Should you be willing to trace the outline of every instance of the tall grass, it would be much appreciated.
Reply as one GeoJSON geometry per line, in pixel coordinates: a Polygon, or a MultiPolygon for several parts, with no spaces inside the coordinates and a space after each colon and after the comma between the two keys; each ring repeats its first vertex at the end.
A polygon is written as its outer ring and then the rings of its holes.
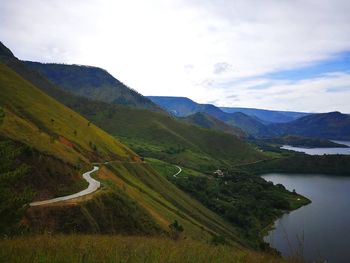
{"type": "Polygon", "coordinates": [[[73,262],[78,263],[101,262],[136,263],[140,262],[147,263],[155,262],[168,263],[210,263],[247,262],[262,263],[269,262],[273,263],[282,262],[286,262],[281,258],[267,254],[249,251],[238,250],[228,246],[214,246],[189,240],[174,241],[163,238],[135,237],[111,236],[75,235],[60,235],[56,236],[42,235],[43,236],[24,237],[0,241],[0,262],[32,262],[69,263],[73,262]]]}

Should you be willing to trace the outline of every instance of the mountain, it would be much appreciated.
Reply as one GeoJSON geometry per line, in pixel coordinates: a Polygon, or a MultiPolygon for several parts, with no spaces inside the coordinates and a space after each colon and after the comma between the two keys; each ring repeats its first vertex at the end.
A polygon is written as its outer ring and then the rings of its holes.
{"type": "Polygon", "coordinates": [[[339,112],[330,112],[328,113],[312,114],[298,119],[294,121],[288,123],[282,124],[272,124],[270,127],[277,131],[280,134],[301,135],[299,136],[330,139],[345,140],[350,140],[350,116],[339,112]]]}
{"type": "MultiPolygon", "coordinates": [[[[14,57],[6,57],[6,63],[26,78],[25,79],[1,63],[0,80],[1,93],[0,98],[0,138],[16,147],[19,142],[24,148],[23,155],[27,154],[27,145],[34,151],[31,155],[35,160],[28,162],[31,170],[24,186],[32,188],[36,191],[34,201],[73,192],[86,186],[81,184],[81,171],[87,169],[92,161],[102,162],[111,160],[111,164],[103,165],[97,177],[107,182],[104,191],[94,198],[68,207],[42,209],[39,207],[26,210],[26,219],[29,229],[40,231],[44,226],[55,232],[69,231],[73,225],[80,232],[118,233],[122,231],[148,234],[155,233],[160,230],[167,232],[169,224],[175,220],[186,228],[186,235],[198,240],[209,240],[212,234],[223,235],[236,242],[244,242],[244,238],[239,238],[234,227],[177,188],[152,168],[148,163],[140,162],[138,155],[93,124],[98,124],[139,151],[175,162],[206,169],[211,166],[211,171],[221,165],[253,161],[264,157],[261,153],[234,136],[184,123],[164,113],[110,104],[73,95],[55,85],[14,57]],[[43,90],[88,117],[88,120],[47,95],[43,90]],[[34,86],[34,82],[40,86],[41,90],[34,86]],[[72,187],[67,187],[66,183],[71,183],[72,187]]],[[[23,207],[24,199],[17,208],[23,207]]],[[[3,164],[5,159],[1,154],[3,164]]],[[[0,154],[4,152],[1,147],[0,154]]]]}
{"type": "Polygon", "coordinates": [[[266,110],[260,109],[248,108],[226,107],[221,107],[219,108],[225,112],[230,113],[240,112],[243,113],[252,117],[255,117],[263,121],[265,124],[270,123],[284,123],[292,121],[305,116],[309,114],[310,113],[283,111],[266,110]]]}
{"type": "Polygon", "coordinates": [[[223,111],[219,108],[211,104],[200,104],[193,101],[187,98],[183,97],[174,97],[152,96],[147,97],[156,103],[164,109],[178,117],[186,117],[192,114],[200,112],[205,113],[224,122],[229,125],[234,126],[239,128],[251,136],[264,137],[268,136],[273,133],[263,122],[255,117],[251,117],[245,114],[237,112],[235,113],[227,113],[223,111]]]}
{"type": "MultiPolygon", "coordinates": [[[[10,230],[24,227],[29,231],[40,232],[46,229],[51,232],[75,232],[96,233],[159,234],[167,232],[169,224],[175,220],[186,227],[186,236],[199,240],[208,240],[212,234],[227,235],[230,240],[240,241],[234,227],[177,188],[154,170],[150,165],[141,161],[138,155],[88,120],[49,96],[3,64],[0,65],[0,156],[2,160],[0,167],[1,173],[5,172],[11,181],[0,185],[2,195],[5,199],[0,201],[0,232],[9,233],[9,224],[15,225],[10,230]],[[95,177],[103,182],[103,189],[96,195],[70,203],[43,207],[28,207],[24,205],[32,200],[39,200],[64,195],[84,189],[86,185],[82,184],[81,173],[90,167],[92,162],[100,162],[111,161],[111,164],[101,165],[101,171],[95,177]]],[[[82,103],[89,100],[82,98],[82,103]]]]}
{"type": "Polygon", "coordinates": [[[243,142],[235,136],[221,132],[217,132],[207,129],[203,129],[195,125],[191,125],[180,121],[162,112],[156,112],[97,101],[93,101],[84,97],[80,97],[70,93],[49,81],[36,71],[29,68],[19,60],[13,58],[8,61],[8,65],[11,67],[33,84],[40,88],[48,94],[67,106],[79,113],[123,142],[142,155],[150,156],[162,159],[171,162],[182,163],[197,169],[200,167],[206,170],[215,169],[219,166],[257,160],[265,157],[252,147],[243,142]]]}
{"type": "Polygon", "coordinates": [[[0,235],[49,232],[58,233],[122,234],[120,238],[127,241],[125,235],[160,236],[205,242],[231,244],[231,249],[243,254],[263,246],[260,235],[261,231],[285,211],[301,206],[300,196],[268,183],[259,177],[240,172],[234,165],[251,164],[270,157],[231,134],[203,128],[180,121],[169,114],[96,101],[69,93],[17,59],[5,49],[0,49],[0,55],[4,64],[0,64],[0,173],[1,178],[0,191],[0,235]],[[27,206],[29,202],[68,194],[87,188],[80,175],[92,166],[92,162],[99,162],[100,170],[93,175],[103,186],[95,193],[63,203],[34,207],[27,206]],[[120,142],[116,137],[127,143],[131,147],[152,157],[157,156],[168,162],[142,157],[120,142]],[[213,177],[212,170],[224,167],[225,179],[213,177]],[[181,176],[177,167],[170,162],[182,165],[181,176]]]}
{"type": "Polygon", "coordinates": [[[246,137],[246,134],[240,129],[233,126],[229,125],[224,122],[205,113],[201,112],[197,112],[197,113],[181,118],[185,121],[189,123],[197,125],[204,128],[211,129],[219,131],[222,131],[236,136],[242,138],[246,137]]]}
{"type": "Polygon", "coordinates": [[[41,73],[45,77],[57,85],[72,93],[86,97],[95,100],[135,107],[149,109],[155,111],[161,111],[161,109],[149,99],[143,96],[136,91],[128,87],[108,73],[106,70],[100,68],[88,66],[76,65],[57,64],[32,62],[25,61],[26,66],[41,73]]]}

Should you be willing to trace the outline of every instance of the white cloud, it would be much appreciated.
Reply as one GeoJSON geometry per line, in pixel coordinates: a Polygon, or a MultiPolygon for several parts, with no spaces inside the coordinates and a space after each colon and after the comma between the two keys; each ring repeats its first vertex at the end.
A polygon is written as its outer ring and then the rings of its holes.
{"type": "Polygon", "coordinates": [[[278,110],[281,109],[295,111],[315,112],[338,111],[349,113],[350,83],[350,73],[336,72],[335,73],[327,74],[314,78],[296,81],[284,80],[260,79],[252,81],[244,81],[237,85],[234,92],[228,93],[223,88],[221,98],[215,102],[220,105],[243,107],[247,105],[257,108],[265,108],[278,110]],[[259,89],[251,88],[253,86],[265,85],[267,84],[268,88],[259,89]],[[233,100],[229,96],[235,96],[233,100]]]}
{"type": "MultiPolygon", "coordinates": [[[[279,94],[281,87],[273,85],[267,90],[261,89],[259,93],[261,97],[270,96],[257,103],[246,96],[249,89],[242,88],[239,84],[243,78],[250,78],[274,71],[297,68],[330,58],[337,53],[350,50],[350,0],[299,0],[291,1],[269,0],[212,1],[206,0],[153,0],[147,1],[137,0],[123,1],[101,0],[30,0],[0,1],[0,34],[3,40],[20,59],[85,64],[103,67],[119,79],[145,95],[168,95],[187,96],[202,102],[215,101],[229,103],[225,97],[238,93],[241,106],[270,108],[324,111],[333,110],[333,105],[325,107],[323,95],[307,99],[304,106],[292,99],[281,102],[279,94]],[[219,74],[215,74],[215,65],[230,65],[230,70],[224,70],[219,74]],[[219,83],[239,83],[223,90],[219,83]]],[[[336,92],[334,101],[342,100],[343,92],[336,92]]],[[[297,91],[290,91],[291,99],[298,95],[297,91]]],[[[256,85],[267,85],[271,81],[259,79],[265,83],[256,85]]],[[[346,111],[350,112],[350,106],[342,106],[346,111]]],[[[306,92],[314,87],[304,86],[306,92]]],[[[281,86],[288,90],[290,86],[281,86]]],[[[257,92],[258,88],[250,90],[257,92]]],[[[232,106],[237,105],[237,99],[232,106]]]]}

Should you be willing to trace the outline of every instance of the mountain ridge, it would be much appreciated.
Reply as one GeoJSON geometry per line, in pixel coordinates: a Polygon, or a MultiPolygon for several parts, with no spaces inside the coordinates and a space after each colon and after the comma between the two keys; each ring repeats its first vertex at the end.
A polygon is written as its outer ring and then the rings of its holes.
{"type": "Polygon", "coordinates": [[[256,117],[251,117],[243,113],[238,112],[232,113],[228,113],[223,111],[219,108],[214,105],[210,104],[200,104],[195,102],[188,98],[184,97],[177,97],[155,96],[148,96],[152,101],[156,103],[164,109],[178,117],[186,117],[192,114],[199,112],[203,112],[228,124],[235,127],[239,128],[248,134],[252,136],[265,137],[274,133],[260,120],[256,117]]]}

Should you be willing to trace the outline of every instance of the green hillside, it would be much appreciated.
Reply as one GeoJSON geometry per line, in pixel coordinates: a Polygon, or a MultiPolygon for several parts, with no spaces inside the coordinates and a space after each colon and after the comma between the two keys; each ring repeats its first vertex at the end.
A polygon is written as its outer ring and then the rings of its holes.
{"type": "Polygon", "coordinates": [[[196,113],[188,116],[182,119],[189,123],[197,125],[204,128],[211,129],[228,133],[236,136],[242,138],[246,137],[246,134],[240,129],[231,125],[226,124],[226,123],[207,114],[202,112],[198,112],[196,113]]]}
{"type": "Polygon", "coordinates": [[[109,236],[93,235],[62,235],[56,236],[48,235],[25,238],[19,238],[7,240],[0,240],[0,256],[5,262],[18,263],[35,263],[39,262],[46,263],[84,263],[107,262],[116,263],[118,262],[147,263],[159,262],[164,263],[230,263],[234,262],[241,263],[280,263],[287,262],[300,263],[300,260],[285,260],[281,258],[270,254],[244,250],[244,251],[233,249],[229,246],[220,245],[216,246],[190,240],[184,240],[180,242],[159,237],[155,238],[145,237],[109,236]]]}
{"type": "Polygon", "coordinates": [[[115,159],[119,159],[124,160],[136,155],[112,137],[70,109],[62,105],[22,78],[16,73],[4,65],[0,64],[0,83],[1,87],[0,104],[5,112],[5,116],[1,127],[0,134],[4,136],[24,143],[35,148],[41,152],[47,153],[72,164],[77,164],[81,162],[115,159]]]}
{"type": "Polygon", "coordinates": [[[233,167],[271,158],[232,134],[199,127],[174,118],[165,113],[116,105],[76,96],[61,89],[34,70],[29,69],[6,48],[0,48],[0,59],[4,64],[0,64],[0,187],[0,234],[4,236],[24,236],[1,241],[0,261],[14,262],[18,259],[25,261],[58,262],[94,262],[99,251],[103,251],[103,258],[107,260],[137,260],[141,262],[150,262],[154,259],[163,262],[212,262],[212,258],[219,262],[241,261],[246,262],[280,262],[280,258],[264,253],[251,251],[262,249],[270,251],[262,241],[261,236],[262,229],[284,211],[294,209],[303,204],[295,204],[296,196],[285,190],[271,185],[259,178],[242,172],[233,167]],[[99,162],[100,170],[92,176],[100,181],[102,187],[95,193],[68,201],[42,206],[30,207],[26,205],[33,200],[42,200],[77,192],[87,187],[80,174],[91,167],[92,162],[99,162]],[[68,244],[89,240],[91,255],[68,244]],[[46,239],[46,235],[30,236],[50,232],[54,241],[58,239],[61,256],[57,257],[56,246],[46,239]],[[35,254],[25,252],[14,257],[7,252],[12,249],[22,251],[33,250],[30,246],[35,244],[35,254]],[[221,167],[230,177],[216,178],[212,172],[221,167]],[[184,171],[177,177],[173,176],[177,169],[172,163],[180,164],[184,171]],[[168,257],[154,246],[172,250],[172,257],[168,257]],[[126,256],[117,257],[114,249],[123,243],[122,248],[117,250],[126,256]],[[125,236],[100,237],[96,234],[121,234],[125,236]],[[82,239],[74,233],[95,234],[82,239]],[[163,161],[141,157],[137,154],[159,158],[163,161]],[[102,242],[101,248],[90,246],[94,242],[102,242]],[[143,251],[157,253],[149,258],[143,251]],[[130,146],[136,153],[120,142],[116,137],[130,146]],[[123,245],[132,239],[134,245],[123,245]],[[47,253],[41,249],[44,244],[47,253]],[[57,236],[59,232],[67,235],[57,236]]]}
{"type": "Polygon", "coordinates": [[[111,134],[116,136],[139,154],[143,156],[149,156],[201,170],[211,172],[219,167],[252,162],[269,157],[254,148],[236,137],[226,133],[202,128],[179,121],[173,117],[160,113],[156,113],[144,110],[135,109],[131,109],[127,107],[101,107],[97,110],[93,110],[93,105],[79,104],[74,104],[72,107],[111,134]]]}
{"type": "MultiPolygon", "coordinates": [[[[202,128],[182,122],[164,113],[132,108],[125,106],[119,106],[98,101],[94,101],[68,93],[52,83],[36,72],[30,69],[20,61],[12,57],[7,60],[7,64],[19,74],[57,100],[76,111],[126,144],[140,155],[154,157],[175,163],[180,163],[197,169],[213,171],[212,170],[222,166],[228,166],[233,164],[251,162],[269,157],[262,154],[236,137],[226,133],[202,128]]],[[[235,132],[238,129],[232,128],[235,132]]]]}
{"type": "Polygon", "coordinates": [[[7,173],[13,169],[15,184],[1,190],[10,191],[14,189],[21,192],[22,199],[10,208],[17,211],[14,223],[18,222],[21,215],[25,215],[25,227],[36,232],[46,231],[70,232],[75,231],[93,233],[133,233],[127,229],[139,229],[138,233],[168,233],[170,224],[176,220],[185,228],[184,236],[200,240],[210,240],[212,235],[226,235],[231,240],[242,242],[232,226],[175,187],[146,164],[141,163],[133,152],[106,133],[73,111],[54,100],[15,73],[4,65],[0,65],[0,83],[1,87],[0,104],[5,114],[2,118],[0,133],[6,143],[10,143],[12,148],[5,148],[0,152],[13,157],[1,170],[7,173]],[[84,199],[78,203],[74,202],[67,206],[52,207],[47,209],[36,207],[23,211],[22,206],[32,198],[31,191],[38,199],[51,197],[54,193],[43,194],[45,187],[51,181],[50,169],[59,176],[67,172],[68,179],[62,180],[69,184],[69,178],[73,181],[78,172],[75,167],[81,166],[82,170],[86,169],[91,161],[105,161],[114,160],[108,167],[103,166],[101,171],[97,176],[103,183],[103,190],[93,198],[84,199]],[[28,171],[16,172],[16,163],[28,163],[28,171]],[[44,170],[38,176],[34,172],[36,168],[41,166],[40,161],[45,162],[46,174],[44,170]],[[56,170],[60,163],[67,168],[60,172],[56,170]],[[20,147],[25,147],[17,156],[12,154],[20,147]],[[35,185],[36,180],[41,180],[42,187],[35,185]],[[29,190],[28,195],[25,188],[29,190]]]}
{"type": "Polygon", "coordinates": [[[159,107],[150,100],[140,94],[136,91],[131,89],[115,78],[106,71],[100,68],[88,66],[57,64],[44,64],[36,62],[24,62],[28,67],[39,72],[48,79],[57,85],[72,93],[92,99],[112,103],[131,106],[139,108],[144,108],[156,111],[162,111],[159,107]]]}

